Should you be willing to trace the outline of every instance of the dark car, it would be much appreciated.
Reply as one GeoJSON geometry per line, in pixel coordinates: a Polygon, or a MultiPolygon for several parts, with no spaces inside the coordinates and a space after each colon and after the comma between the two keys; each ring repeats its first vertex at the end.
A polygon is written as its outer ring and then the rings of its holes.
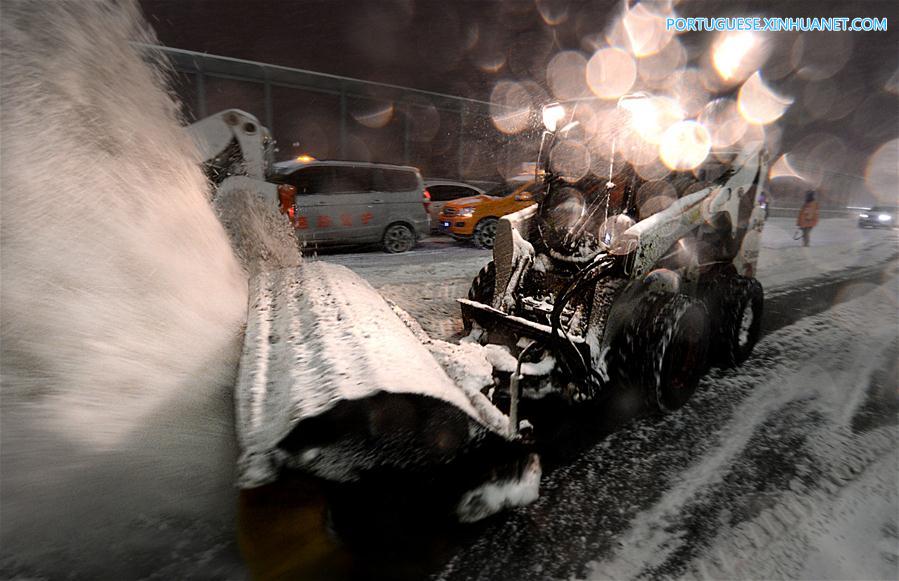
{"type": "Polygon", "coordinates": [[[858,224],[860,228],[895,228],[899,222],[899,207],[887,206],[875,206],[868,210],[860,213],[858,224]]]}

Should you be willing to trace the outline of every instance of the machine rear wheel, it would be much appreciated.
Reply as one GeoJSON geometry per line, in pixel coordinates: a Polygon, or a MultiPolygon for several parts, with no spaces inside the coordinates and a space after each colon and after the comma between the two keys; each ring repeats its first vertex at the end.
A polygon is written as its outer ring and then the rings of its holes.
{"type": "Polygon", "coordinates": [[[750,355],[760,336],[764,300],[762,286],[756,279],[740,277],[723,286],[727,294],[721,299],[721,338],[716,343],[715,363],[723,367],[732,367],[742,364],[750,355]]]}
{"type": "Polygon", "coordinates": [[[635,312],[633,320],[626,330],[618,346],[616,373],[619,381],[625,389],[629,388],[642,394],[648,407],[654,411],[673,411],[683,406],[694,392],[707,367],[709,344],[709,318],[705,307],[702,302],[687,295],[677,294],[647,297],[635,312]]]}

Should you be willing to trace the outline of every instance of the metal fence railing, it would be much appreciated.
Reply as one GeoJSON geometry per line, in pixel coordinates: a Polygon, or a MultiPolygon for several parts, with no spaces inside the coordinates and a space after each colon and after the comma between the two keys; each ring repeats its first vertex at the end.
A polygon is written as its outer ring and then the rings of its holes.
{"type": "Polygon", "coordinates": [[[280,160],[305,154],[324,159],[350,159],[415,165],[431,176],[494,179],[506,139],[490,122],[490,102],[405,87],[155,45],[139,44],[139,48],[149,54],[161,54],[170,62],[174,71],[173,88],[181,99],[187,120],[192,121],[226,108],[239,108],[256,115],[272,132],[278,144],[280,160]]]}

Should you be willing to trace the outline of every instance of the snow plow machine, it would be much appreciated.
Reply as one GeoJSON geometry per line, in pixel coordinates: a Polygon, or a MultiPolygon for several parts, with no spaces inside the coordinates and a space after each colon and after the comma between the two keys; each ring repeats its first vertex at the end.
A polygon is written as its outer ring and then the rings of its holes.
{"type": "Polygon", "coordinates": [[[754,274],[765,213],[759,203],[767,172],[767,156],[761,142],[745,144],[739,151],[710,151],[702,164],[647,179],[614,152],[627,138],[627,126],[641,110],[639,100],[650,98],[641,93],[621,99],[617,109],[620,125],[604,141],[610,149],[606,174],[601,177],[591,173],[566,179],[553,159],[554,147],[579,127],[575,113],[578,103],[553,104],[544,109],[545,130],[536,171],[543,176],[535,205],[500,219],[492,259],[474,279],[467,298],[460,300],[468,341],[507,351],[510,359],[495,374],[494,403],[517,419],[519,401],[538,409],[549,395],[570,402],[603,403],[609,396],[622,395],[643,413],[673,412],[687,401],[710,366],[739,366],[749,355],[759,337],[764,293],[754,274]],[[554,125],[569,122],[556,132],[554,125]]]}
{"type": "Polygon", "coordinates": [[[294,188],[269,181],[273,147],[269,133],[251,114],[230,109],[189,126],[216,189],[212,203],[249,275],[248,319],[235,394],[239,487],[254,488],[274,481],[292,469],[338,485],[370,482],[447,502],[458,521],[471,521],[537,499],[541,468],[533,438],[540,430],[520,415],[519,401],[539,401],[551,394],[568,403],[602,400],[622,385],[638,392],[652,410],[669,411],[683,405],[710,364],[741,364],[759,336],[763,289],[752,276],[764,217],[757,201],[764,184],[766,158],[760,144],[714,156],[718,162],[649,182],[626,163],[615,164],[614,145],[607,180],[592,174],[572,180],[554,170],[553,146],[577,124],[574,120],[558,131],[547,125],[538,158],[539,204],[500,219],[492,259],[473,282],[468,298],[459,300],[468,335],[459,344],[430,339],[408,315],[386,301],[366,282],[343,266],[301,259],[292,225],[296,212],[294,188]],[[663,196],[647,195],[665,183],[663,196]]]}
{"type": "MultiPolygon", "coordinates": [[[[297,212],[294,187],[279,183],[270,171],[275,147],[269,132],[254,116],[233,108],[203,119],[186,128],[199,150],[208,179],[214,184],[213,207],[249,277],[247,321],[235,392],[239,488],[250,489],[271,483],[292,470],[338,487],[389,490],[392,495],[447,507],[448,518],[474,522],[509,506],[524,504],[536,499],[541,472],[539,458],[509,429],[508,418],[493,406],[470,377],[463,378],[450,344],[430,341],[412,319],[385,301],[368,283],[343,266],[302,258],[292,223],[297,212]]],[[[490,381],[489,366],[480,378],[490,381]]]]}

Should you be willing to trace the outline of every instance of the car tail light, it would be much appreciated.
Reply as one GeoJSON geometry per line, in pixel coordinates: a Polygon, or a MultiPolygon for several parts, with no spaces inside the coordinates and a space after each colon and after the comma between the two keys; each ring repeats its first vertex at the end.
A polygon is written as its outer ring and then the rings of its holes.
{"type": "Polygon", "coordinates": [[[426,212],[427,213],[429,213],[429,209],[431,204],[431,196],[428,190],[426,188],[423,192],[423,205],[426,212]]]}
{"type": "Polygon", "coordinates": [[[281,213],[290,215],[291,209],[294,205],[295,201],[296,189],[294,186],[286,184],[280,184],[277,188],[279,200],[280,210],[281,213]]]}

